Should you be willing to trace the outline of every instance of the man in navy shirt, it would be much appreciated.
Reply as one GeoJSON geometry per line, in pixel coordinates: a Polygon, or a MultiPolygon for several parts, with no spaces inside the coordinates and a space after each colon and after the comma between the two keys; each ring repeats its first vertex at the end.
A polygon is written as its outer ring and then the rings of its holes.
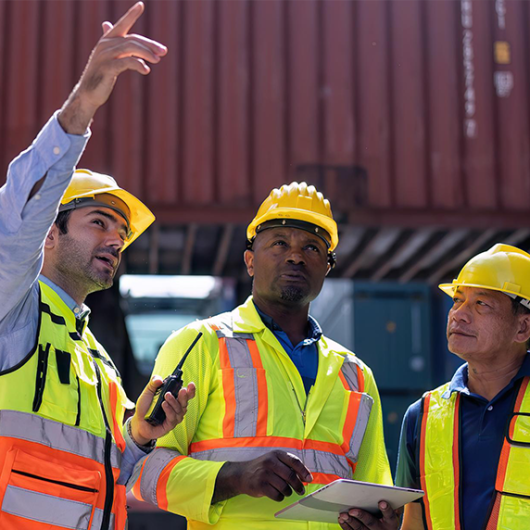
{"type": "Polygon", "coordinates": [[[451,284],[443,284],[439,287],[455,301],[448,317],[447,332],[449,350],[467,362],[456,371],[450,382],[428,393],[409,407],[403,422],[396,479],[397,486],[425,489],[426,495],[422,500],[405,506],[403,530],[430,529],[493,529],[500,528],[521,529],[530,526],[530,459],[530,357],[527,352],[530,335],[530,255],[517,248],[499,244],[469,261],[451,284]]]}

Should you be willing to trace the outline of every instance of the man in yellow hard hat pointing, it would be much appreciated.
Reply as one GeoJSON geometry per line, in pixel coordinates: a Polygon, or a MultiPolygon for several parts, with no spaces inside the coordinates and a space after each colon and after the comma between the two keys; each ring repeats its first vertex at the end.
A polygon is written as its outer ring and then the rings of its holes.
{"type": "Polygon", "coordinates": [[[143,11],[143,3],[137,3],[115,24],[103,23],[104,34],[93,51],[80,80],[62,109],[49,120],[32,145],[11,163],[6,184],[0,190],[0,526],[1,530],[78,529],[124,530],[126,523],[125,485],[137,460],[153,449],[153,440],[172,429],[182,418],[195,388],[183,389],[177,399],[166,393],[166,421],[155,428],[143,419],[162,380],[154,377],[138,400],[136,413],[123,428],[124,410],[133,406],[126,396],[114,363],[87,327],[89,310],[83,303],[89,293],[110,287],[121,258],[121,252],[154,221],[152,213],[137,198],[119,187],[112,177],[74,168],[89,137],[88,127],[97,109],[107,101],[119,74],[129,69],[148,74],[147,62],[157,63],[166,52],[164,45],[128,32],[143,11]]]}
{"type": "Polygon", "coordinates": [[[409,408],[403,422],[396,480],[396,485],[423,489],[426,493],[421,502],[406,505],[403,530],[436,529],[472,529],[477,528],[521,530],[530,527],[530,357],[527,352],[530,335],[530,254],[512,246],[498,244],[471,259],[452,283],[438,286],[454,300],[448,317],[447,332],[449,350],[467,362],[456,371],[450,382],[426,394],[409,408]]]}
{"type": "MultiPolygon", "coordinates": [[[[341,477],[391,485],[391,477],[383,439],[380,399],[372,373],[362,361],[341,345],[324,336],[318,322],[308,314],[310,302],[316,298],[335,259],[333,252],[338,242],[337,225],[333,218],[329,202],[312,186],[294,182],[271,192],[247,230],[247,248],[244,257],[248,273],[253,279],[252,296],[233,311],[191,324],[173,334],[161,349],[154,370],[163,375],[171,372],[185,348],[201,330],[203,337],[184,365],[184,380],[201,380],[196,399],[191,402],[184,422],[158,441],[156,449],[135,467],[133,492],[136,497],[187,517],[190,530],[207,528],[267,530],[271,528],[308,529],[308,522],[275,519],[273,514],[305,495],[341,477]]],[[[338,524],[310,523],[314,530],[340,528],[338,524]]],[[[383,504],[385,519],[398,522],[394,512],[383,504]]],[[[350,528],[344,520],[340,527],[350,528]]]]}

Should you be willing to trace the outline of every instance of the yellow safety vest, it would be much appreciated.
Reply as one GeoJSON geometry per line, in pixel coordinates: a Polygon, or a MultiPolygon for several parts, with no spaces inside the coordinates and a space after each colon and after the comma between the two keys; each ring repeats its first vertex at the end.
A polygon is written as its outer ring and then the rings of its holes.
{"type": "MultiPolygon", "coordinates": [[[[419,454],[421,485],[426,494],[424,498],[425,518],[429,530],[460,530],[462,526],[460,502],[460,471],[462,464],[460,460],[460,394],[454,391],[449,398],[443,396],[449,387],[448,383],[433,391],[426,393],[422,401],[421,432],[419,454]]],[[[528,385],[530,378],[524,378],[518,393],[513,413],[508,419],[507,430],[497,468],[494,500],[485,530],[503,529],[508,530],[519,530],[530,526],[530,392],[528,385]]],[[[483,465],[492,465],[486,461],[483,465]]]]}
{"type": "Polygon", "coordinates": [[[39,323],[35,347],[17,366],[0,373],[0,526],[1,530],[39,530],[48,528],[86,530],[124,530],[126,522],[125,484],[120,477],[120,467],[125,444],[121,431],[124,409],[128,402],[112,361],[87,328],[77,330],[75,316],[56,292],[44,283],[39,282],[39,323]]]}
{"type": "Polygon", "coordinates": [[[152,456],[143,460],[133,491],[136,497],[187,517],[189,529],[206,528],[213,523],[217,529],[233,528],[260,529],[278,528],[291,529],[316,529],[338,528],[338,525],[298,522],[274,519],[274,513],[299,499],[296,493],[279,503],[268,499],[240,495],[221,503],[210,505],[217,473],[225,461],[244,461],[259,457],[275,449],[282,449],[298,456],[312,472],[314,479],[305,489],[309,493],[338,478],[354,478],[392,484],[383,440],[379,397],[370,371],[358,358],[338,344],[324,337],[318,341],[319,365],[315,384],[307,397],[299,372],[272,332],[263,323],[250,298],[245,304],[228,313],[188,326],[170,338],[160,352],[155,369],[158,373],[167,374],[172,370],[199,330],[205,333],[183,366],[185,382],[196,381],[199,395],[190,404],[184,422],[159,441],[152,456]],[[363,445],[368,424],[370,448],[363,445]]]}

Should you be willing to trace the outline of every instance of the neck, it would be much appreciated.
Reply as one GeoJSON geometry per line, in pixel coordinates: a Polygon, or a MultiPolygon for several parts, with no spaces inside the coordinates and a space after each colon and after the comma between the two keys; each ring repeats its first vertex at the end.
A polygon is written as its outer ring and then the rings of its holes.
{"type": "Polygon", "coordinates": [[[273,319],[287,335],[294,346],[306,338],[307,334],[309,304],[303,306],[291,305],[283,305],[276,303],[269,303],[265,300],[254,297],[254,303],[261,311],[273,319]]]}
{"type": "Polygon", "coordinates": [[[468,363],[468,387],[470,391],[483,397],[489,401],[495,397],[502,389],[506,387],[518,372],[526,356],[526,350],[520,350],[517,355],[505,356],[500,356],[495,359],[484,362],[470,360],[468,363]]]}
{"type": "Polygon", "coordinates": [[[62,274],[55,268],[47,267],[45,263],[42,269],[41,274],[46,277],[59,287],[64,290],[67,294],[73,298],[77,305],[81,306],[89,293],[78,285],[75,281],[73,281],[62,274]]]}

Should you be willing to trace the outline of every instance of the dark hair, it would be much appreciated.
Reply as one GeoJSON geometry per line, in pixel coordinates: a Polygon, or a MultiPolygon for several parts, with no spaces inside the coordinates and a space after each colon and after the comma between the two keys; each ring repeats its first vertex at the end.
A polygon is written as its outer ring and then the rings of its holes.
{"type": "Polygon", "coordinates": [[[530,313],[530,309],[524,306],[520,303],[519,298],[515,298],[517,299],[512,299],[512,308],[514,315],[521,314],[528,314],[530,313]]]}
{"type": "Polygon", "coordinates": [[[65,210],[67,211],[59,212],[55,220],[55,224],[56,224],[61,234],[67,234],[68,230],[67,226],[70,215],[72,211],[73,210],[65,210]]]}

